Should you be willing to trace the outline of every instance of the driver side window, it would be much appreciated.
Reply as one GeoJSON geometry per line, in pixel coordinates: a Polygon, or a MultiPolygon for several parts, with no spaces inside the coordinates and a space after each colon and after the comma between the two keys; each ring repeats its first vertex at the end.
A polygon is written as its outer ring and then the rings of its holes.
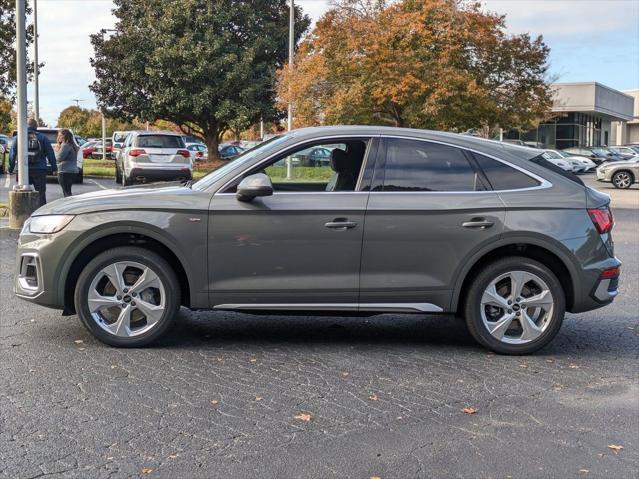
{"type": "Polygon", "coordinates": [[[321,143],[310,146],[307,145],[283,157],[278,158],[262,170],[271,180],[275,192],[325,192],[354,191],[363,165],[368,142],[359,140],[346,140],[335,143],[321,143]]]}

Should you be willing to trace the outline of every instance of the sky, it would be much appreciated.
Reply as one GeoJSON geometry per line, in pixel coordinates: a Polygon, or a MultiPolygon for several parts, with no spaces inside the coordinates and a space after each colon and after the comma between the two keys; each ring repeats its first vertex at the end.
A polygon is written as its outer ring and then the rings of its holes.
{"type": "MultiPolygon", "coordinates": [[[[512,33],[529,33],[542,36],[551,49],[550,59],[551,75],[561,82],[596,81],[620,90],[639,89],[639,0],[483,0],[484,9],[506,15],[507,30],[512,33]]],[[[115,20],[111,12],[113,5],[112,0],[38,0],[39,49],[40,61],[46,63],[40,74],[40,115],[47,124],[55,125],[60,111],[78,100],[83,108],[95,108],[95,98],[88,88],[95,78],[88,59],[94,54],[88,37],[102,28],[113,28],[115,20]]],[[[295,0],[315,22],[329,7],[329,0],[295,0]]],[[[33,99],[33,86],[29,85],[28,98],[33,99]]]]}

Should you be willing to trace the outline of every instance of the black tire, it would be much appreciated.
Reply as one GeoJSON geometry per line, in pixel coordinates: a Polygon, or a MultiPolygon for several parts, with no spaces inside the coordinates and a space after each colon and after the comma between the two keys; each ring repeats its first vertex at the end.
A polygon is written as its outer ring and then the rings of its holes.
{"type": "Polygon", "coordinates": [[[79,184],[83,184],[83,168],[80,168],[74,179],[74,183],[79,184]]]}
{"type": "Polygon", "coordinates": [[[106,344],[117,347],[140,347],[145,346],[155,341],[167,332],[173,324],[179,310],[181,293],[179,283],[175,273],[172,268],[165,260],[155,253],[144,248],[124,246],[105,251],[89,262],[80,275],[76,284],[74,300],[77,313],[82,323],[97,339],[106,344]],[[137,336],[127,337],[116,336],[106,331],[96,323],[89,311],[87,297],[91,283],[101,270],[109,265],[121,261],[131,261],[139,263],[152,269],[162,282],[166,295],[164,312],[153,328],[146,332],[137,336]]]}
{"type": "Polygon", "coordinates": [[[476,341],[488,349],[500,354],[513,355],[524,355],[532,353],[544,347],[553,339],[560,329],[565,313],[565,294],[560,282],[550,269],[539,262],[525,257],[507,257],[491,263],[484,267],[473,279],[465,299],[464,314],[469,331],[476,341]],[[486,289],[490,283],[501,275],[513,271],[523,271],[535,274],[546,283],[553,297],[553,311],[546,328],[540,336],[534,340],[523,344],[510,344],[502,341],[492,336],[484,324],[481,314],[481,299],[486,289]]]}
{"type": "Polygon", "coordinates": [[[120,184],[122,181],[122,174],[117,164],[116,163],[115,180],[117,184],[120,184]]]}
{"type": "Polygon", "coordinates": [[[615,172],[611,179],[614,187],[618,189],[627,189],[634,184],[635,180],[633,173],[631,171],[623,170],[615,172]],[[621,183],[621,175],[627,175],[630,181],[621,183]]]}
{"type": "Polygon", "coordinates": [[[122,179],[122,185],[126,187],[134,184],[134,180],[128,178],[124,172],[121,173],[122,179]]]}

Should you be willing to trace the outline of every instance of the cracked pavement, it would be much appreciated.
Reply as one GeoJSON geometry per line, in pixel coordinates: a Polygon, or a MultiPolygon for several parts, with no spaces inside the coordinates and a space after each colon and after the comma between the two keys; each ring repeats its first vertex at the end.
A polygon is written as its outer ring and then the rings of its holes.
{"type": "Polygon", "coordinates": [[[620,295],[612,306],[584,314],[569,315],[553,344],[531,357],[508,357],[491,354],[474,343],[461,320],[443,316],[386,315],[368,318],[259,316],[222,312],[181,312],[179,323],[165,341],[146,349],[112,349],[94,340],[75,317],[62,318],[59,313],[18,300],[11,292],[16,233],[0,229],[0,478],[70,477],[91,478],[160,477],[385,478],[429,477],[468,478],[639,477],[639,306],[639,190],[615,191],[600,183],[597,188],[614,195],[616,255],[624,262],[620,295]],[[294,418],[300,414],[311,415],[310,422],[294,418]],[[461,411],[468,406],[478,409],[474,415],[461,411]],[[624,446],[616,454],[608,445],[624,446]]]}

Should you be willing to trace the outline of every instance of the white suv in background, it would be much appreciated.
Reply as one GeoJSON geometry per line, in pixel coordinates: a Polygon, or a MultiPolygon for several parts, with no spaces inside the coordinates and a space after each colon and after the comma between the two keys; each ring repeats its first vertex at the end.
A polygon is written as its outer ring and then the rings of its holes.
{"type": "Polygon", "coordinates": [[[174,180],[183,181],[192,179],[193,164],[191,154],[186,148],[182,135],[171,132],[138,131],[131,133],[127,136],[116,162],[116,181],[127,187],[137,182],[170,181],[174,180]]]}

